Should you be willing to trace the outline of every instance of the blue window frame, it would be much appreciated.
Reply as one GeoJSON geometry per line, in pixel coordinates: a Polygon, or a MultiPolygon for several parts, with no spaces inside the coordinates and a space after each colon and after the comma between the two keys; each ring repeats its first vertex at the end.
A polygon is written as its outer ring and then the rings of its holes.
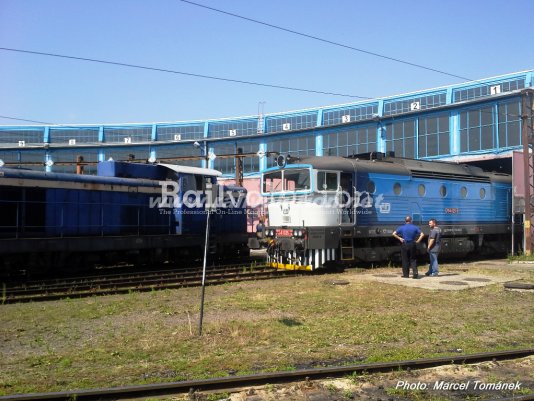
{"type": "Polygon", "coordinates": [[[317,112],[303,114],[290,116],[270,117],[266,117],[267,133],[279,132],[288,131],[298,130],[315,127],[317,124],[317,112]]]}
{"type": "Polygon", "coordinates": [[[12,150],[0,152],[0,159],[2,159],[4,163],[17,163],[24,168],[43,171],[45,169],[44,165],[46,152],[43,150],[33,150],[15,151],[12,150]],[[33,163],[31,164],[24,164],[26,163],[33,163]]]}
{"type": "Polygon", "coordinates": [[[346,130],[339,132],[334,132],[323,135],[323,154],[326,156],[339,156],[344,157],[364,153],[376,151],[376,126],[372,125],[372,126],[363,127],[346,130]]]}
{"type": "Polygon", "coordinates": [[[150,147],[150,150],[155,152],[156,157],[158,161],[162,163],[175,164],[186,166],[201,167],[202,165],[202,155],[200,150],[194,148],[192,144],[188,143],[189,144],[177,145],[154,145],[150,147]],[[190,157],[192,156],[199,156],[199,159],[193,160],[172,160],[172,159],[178,157],[190,157]],[[171,160],[166,160],[166,158],[170,158],[171,160]]]}
{"type": "Polygon", "coordinates": [[[414,158],[416,154],[415,147],[416,149],[416,128],[415,130],[416,120],[404,120],[387,124],[386,125],[386,149],[389,151],[394,151],[397,157],[414,158]]]}
{"type": "Polygon", "coordinates": [[[378,113],[378,107],[377,103],[372,105],[364,105],[341,109],[331,110],[325,110],[323,113],[323,126],[328,126],[341,124],[370,119],[376,114],[378,113]]]}
{"type": "Polygon", "coordinates": [[[216,143],[211,143],[210,145],[217,156],[213,163],[213,169],[220,171],[224,174],[235,174],[235,157],[219,157],[225,155],[234,155],[237,151],[236,142],[218,142],[216,143]]]}
{"type": "Polygon", "coordinates": [[[449,114],[440,114],[442,115],[437,115],[421,117],[418,120],[418,157],[422,158],[427,157],[450,154],[450,139],[449,118],[449,114]]]}
{"type": "MultiPolygon", "coordinates": [[[[266,142],[268,152],[277,152],[283,155],[289,154],[292,156],[315,156],[315,135],[301,135],[299,136],[285,137],[269,138],[266,142]]],[[[272,167],[276,165],[273,156],[267,159],[267,168],[272,167]]]]}
{"type": "Polygon", "coordinates": [[[86,128],[64,129],[65,128],[57,129],[51,128],[49,132],[49,142],[54,144],[58,144],[62,143],[75,145],[82,143],[97,143],[99,138],[99,128],[95,127],[96,128],[86,128]],[[74,140],[74,143],[69,141],[74,140]]]}
{"type": "Polygon", "coordinates": [[[151,141],[152,131],[152,127],[134,127],[130,128],[104,128],[104,141],[110,143],[128,143],[143,142],[147,142],[151,141]]]}
{"type": "Polygon", "coordinates": [[[42,144],[44,139],[44,130],[40,129],[4,129],[0,131],[0,143],[9,144],[13,144],[18,145],[19,141],[23,141],[27,144],[42,144]]]}
{"type": "Polygon", "coordinates": [[[131,146],[127,147],[121,147],[105,148],[104,155],[106,161],[110,158],[116,161],[126,161],[131,159],[140,160],[148,160],[150,156],[150,151],[149,146],[131,146]]]}
{"type": "Polygon", "coordinates": [[[156,137],[158,141],[178,141],[199,139],[203,139],[204,133],[204,123],[200,124],[175,126],[156,126],[156,137]]]}
{"type": "Polygon", "coordinates": [[[504,148],[522,145],[521,130],[520,107],[520,100],[517,99],[510,102],[502,103],[498,103],[498,139],[500,148],[504,148]]]}
{"type": "Polygon", "coordinates": [[[453,94],[454,102],[466,101],[478,98],[485,97],[500,93],[513,91],[524,88],[525,78],[521,76],[521,78],[496,82],[484,85],[479,84],[470,88],[460,89],[454,89],[453,94]]]}
{"type": "MultiPolygon", "coordinates": [[[[99,149],[95,148],[79,148],[77,149],[56,149],[49,151],[49,157],[54,161],[53,170],[55,172],[76,173],[76,164],[78,156],[83,156],[83,162],[90,163],[94,163],[98,162],[99,149]],[[59,163],[70,163],[65,165],[59,163]]],[[[96,164],[89,164],[84,166],[84,174],[96,174],[97,169],[96,164]]]]}
{"type": "Polygon", "coordinates": [[[210,122],[208,128],[208,136],[211,138],[227,138],[235,136],[249,136],[257,134],[258,124],[258,119],[250,119],[248,120],[234,121],[214,122],[210,122]]]}
{"type": "Polygon", "coordinates": [[[384,116],[387,116],[416,111],[429,109],[441,106],[446,104],[446,94],[444,91],[443,93],[413,97],[401,100],[384,101],[384,116]]]}
{"type": "Polygon", "coordinates": [[[496,147],[495,135],[494,112],[494,106],[487,105],[477,109],[471,109],[460,112],[460,152],[469,152],[492,149],[496,147]]]}

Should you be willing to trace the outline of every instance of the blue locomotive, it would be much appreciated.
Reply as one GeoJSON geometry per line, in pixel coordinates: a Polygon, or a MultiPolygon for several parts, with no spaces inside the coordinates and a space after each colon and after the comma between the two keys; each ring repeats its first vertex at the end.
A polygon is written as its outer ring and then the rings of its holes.
{"type": "Polygon", "coordinates": [[[506,253],[511,239],[511,204],[512,200],[511,175],[485,172],[480,168],[463,164],[405,159],[375,152],[346,158],[325,156],[299,159],[280,156],[277,161],[278,166],[262,171],[262,195],[267,197],[269,223],[264,232],[269,239],[268,256],[271,266],[278,268],[311,270],[340,263],[385,261],[399,258],[399,243],[392,238],[392,233],[408,216],[428,234],[427,221],[432,218],[437,219],[442,230],[442,255],[461,257],[473,253],[506,253]]]}
{"type": "Polygon", "coordinates": [[[60,269],[69,271],[101,264],[131,262],[147,264],[168,261],[191,260],[203,254],[206,220],[206,209],[208,202],[215,207],[211,210],[210,253],[217,257],[247,254],[246,205],[246,189],[236,186],[217,186],[217,178],[221,173],[215,170],[166,164],[148,164],[107,161],[99,163],[96,176],[59,173],[49,173],[20,169],[0,168],[0,267],[5,274],[11,271],[30,268],[37,271],[60,269]]]}

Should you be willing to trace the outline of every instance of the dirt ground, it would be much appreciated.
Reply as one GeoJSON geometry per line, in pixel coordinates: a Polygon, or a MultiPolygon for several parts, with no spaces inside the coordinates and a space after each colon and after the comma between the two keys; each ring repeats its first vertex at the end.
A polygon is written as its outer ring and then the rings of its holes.
{"type": "MultiPolygon", "coordinates": [[[[399,401],[403,400],[426,401],[495,400],[500,398],[530,394],[534,397],[534,356],[517,360],[488,362],[469,365],[458,365],[410,371],[359,376],[349,378],[299,382],[286,385],[272,385],[243,389],[221,397],[220,400],[237,401],[337,401],[352,400],[375,401],[399,401]],[[502,387],[515,388],[510,390],[502,387]]],[[[205,400],[213,400],[218,398],[215,394],[203,394],[199,393],[184,399],[205,400]]]]}

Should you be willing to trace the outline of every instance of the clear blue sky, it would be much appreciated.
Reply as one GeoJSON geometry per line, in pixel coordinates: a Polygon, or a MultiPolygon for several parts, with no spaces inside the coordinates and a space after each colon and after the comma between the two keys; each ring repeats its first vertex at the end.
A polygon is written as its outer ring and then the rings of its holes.
{"type": "MultiPolygon", "coordinates": [[[[0,47],[84,57],[233,79],[370,97],[387,96],[462,82],[457,78],[405,65],[298,36],[175,0],[0,0],[0,47]]],[[[496,1],[434,0],[417,1],[309,0],[194,0],[202,4],[311,35],[474,79],[487,77],[534,68],[534,52],[531,47],[533,2],[529,0],[496,1]]],[[[0,115],[61,124],[86,124],[178,121],[256,115],[259,101],[265,102],[264,112],[268,113],[347,103],[359,99],[259,87],[172,74],[4,51],[0,51],[0,115]]],[[[23,125],[29,124],[0,118],[1,125],[23,125]]]]}

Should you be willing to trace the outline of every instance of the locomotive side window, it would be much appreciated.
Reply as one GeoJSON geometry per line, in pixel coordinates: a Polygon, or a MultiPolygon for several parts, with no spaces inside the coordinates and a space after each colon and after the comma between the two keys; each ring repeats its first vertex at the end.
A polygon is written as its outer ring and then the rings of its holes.
{"type": "Polygon", "coordinates": [[[400,195],[402,191],[402,188],[400,183],[395,183],[393,187],[394,194],[396,195],[400,195]]]}
{"type": "Polygon", "coordinates": [[[337,191],[338,187],[338,177],[337,173],[333,172],[319,171],[317,174],[317,191],[337,191]]]}
{"type": "Polygon", "coordinates": [[[277,192],[282,191],[282,171],[275,171],[273,172],[265,173],[263,177],[263,193],[277,192]]]}
{"type": "Polygon", "coordinates": [[[310,174],[309,170],[305,169],[290,169],[284,170],[283,179],[284,183],[283,187],[284,191],[306,190],[310,189],[310,174]]]}
{"type": "Polygon", "coordinates": [[[374,182],[372,181],[368,181],[366,188],[367,188],[367,192],[371,193],[371,194],[375,193],[376,189],[376,186],[374,182]]]}
{"type": "Polygon", "coordinates": [[[460,192],[461,198],[465,199],[466,197],[467,199],[467,189],[464,185],[462,188],[461,186],[460,192]]]}
{"type": "Polygon", "coordinates": [[[443,184],[440,188],[440,193],[441,197],[446,197],[447,193],[447,189],[443,184]]]}
{"type": "Polygon", "coordinates": [[[425,196],[426,192],[426,188],[424,184],[419,184],[418,188],[418,192],[421,197],[425,196]]]}
{"type": "Polygon", "coordinates": [[[485,199],[486,195],[486,191],[485,188],[481,188],[479,192],[480,194],[480,199],[485,199]]]}

